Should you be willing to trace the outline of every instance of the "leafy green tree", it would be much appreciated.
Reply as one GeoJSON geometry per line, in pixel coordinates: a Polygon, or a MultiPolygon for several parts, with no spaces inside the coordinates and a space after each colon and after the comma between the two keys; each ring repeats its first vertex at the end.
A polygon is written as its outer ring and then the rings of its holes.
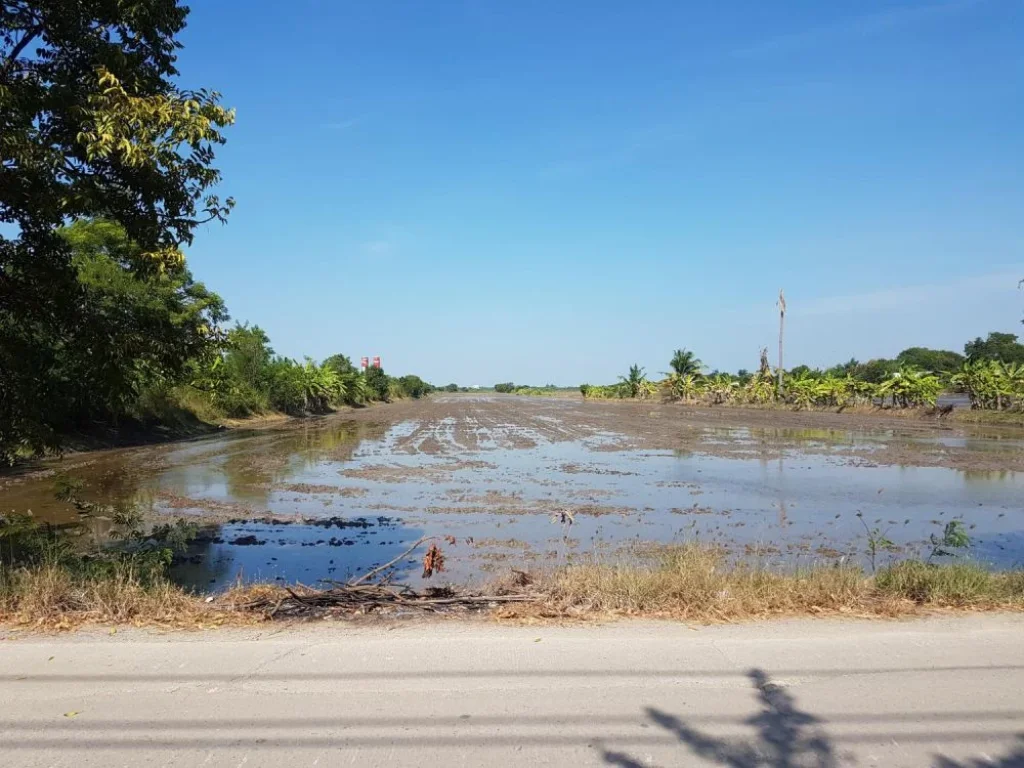
{"type": "Polygon", "coordinates": [[[896,359],[896,363],[902,367],[909,367],[932,372],[938,374],[949,374],[961,368],[965,358],[957,352],[946,350],[937,350],[921,347],[911,347],[900,352],[896,359]]]}
{"type": "Polygon", "coordinates": [[[453,383],[450,383],[444,387],[444,391],[451,393],[458,392],[459,388],[457,384],[453,383]]]}
{"type": "Polygon", "coordinates": [[[1019,343],[1015,334],[996,332],[990,332],[984,341],[979,337],[965,345],[965,356],[971,360],[998,360],[1005,363],[1024,363],[1024,344],[1019,343]]]}
{"type": "Polygon", "coordinates": [[[343,354],[336,354],[326,358],[323,362],[323,366],[330,368],[340,375],[358,373],[358,370],[349,357],[343,354]]]}
{"type": "Polygon", "coordinates": [[[872,359],[865,363],[858,364],[853,373],[853,377],[861,381],[880,384],[892,375],[899,367],[895,361],[886,359],[872,359]]]}
{"type": "Polygon", "coordinates": [[[406,396],[418,399],[428,394],[432,390],[431,386],[422,380],[419,376],[413,375],[406,375],[397,379],[397,384],[401,390],[406,396]]]}
{"type": "MultiPolygon", "coordinates": [[[[77,311],[90,321],[64,328],[59,339],[38,334],[36,354],[47,359],[48,367],[39,374],[46,397],[21,413],[22,424],[7,422],[9,431],[0,430],[0,460],[10,461],[20,446],[38,449],[55,444],[61,433],[95,422],[116,422],[126,416],[137,416],[139,396],[146,389],[167,388],[191,379],[196,361],[212,359],[224,338],[219,325],[228,318],[222,299],[195,281],[185,266],[148,274],[132,268],[140,257],[139,246],[128,238],[122,226],[106,220],[79,221],[57,232],[70,251],[76,280],[74,288],[79,304],[77,311]]],[[[18,368],[4,368],[16,376],[18,368]]]]}
{"type": "Polygon", "coordinates": [[[227,335],[227,349],[224,359],[224,367],[228,376],[258,391],[264,390],[269,386],[272,376],[271,365],[275,352],[270,346],[270,340],[265,331],[258,326],[251,326],[247,324],[237,324],[227,335]]]}
{"type": "Polygon", "coordinates": [[[516,387],[513,382],[505,382],[503,383],[499,383],[494,385],[494,390],[499,393],[511,393],[515,391],[516,387]]]}
{"type": "Polygon", "coordinates": [[[798,365],[788,371],[788,375],[797,378],[815,377],[820,374],[820,371],[813,369],[806,365],[798,365]]]}
{"type": "Polygon", "coordinates": [[[185,263],[179,247],[191,242],[193,230],[202,221],[224,218],[233,203],[206,194],[221,176],[212,166],[215,146],[223,142],[222,129],[233,122],[233,113],[221,107],[216,92],[183,90],[177,83],[176,53],[188,10],[175,0],[126,0],[122,2],[80,2],[76,0],[5,0],[0,6],[0,367],[0,461],[22,450],[39,451],[59,445],[59,434],[49,413],[66,391],[64,350],[68,339],[85,326],[102,321],[75,267],[73,247],[60,232],[61,225],[79,218],[103,218],[121,225],[134,249],[126,268],[144,278],[165,272],[179,279],[185,263]]]}
{"type": "Polygon", "coordinates": [[[375,367],[370,367],[365,372],[364,376],[369,393],[370,399],[386,402],[390,400],[390,378],[384,373],[383,369],[375,367]]]}
{"type": "Polygon", "coordinates": [[[824,374],[839,377],[852,376],[855,372],[860,364],[855,358],[852,358],[845,363],[840,363],[826,370],[824,374]]]}
{"type": "Polygon", "coordinates": [[[694,352],[684,349],[675,350],[670,361],[670,367],[674,373],[680,376],[689,375],[698,375],[703,367],[702,362],[696,358],[694,352]]]}

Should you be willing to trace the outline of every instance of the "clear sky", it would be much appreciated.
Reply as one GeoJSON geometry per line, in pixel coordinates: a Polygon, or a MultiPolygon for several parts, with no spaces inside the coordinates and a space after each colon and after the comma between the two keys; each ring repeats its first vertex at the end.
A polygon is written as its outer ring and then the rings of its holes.
{"type": "Polygon", "coordinates": [[[1024,254],[1024,3],[1019,0],[742,2],[485,0],[406,2],[223,0],[194,3],[180,61],[184,85],[216,88],[239,113],[218,161],[237,206],[227,227],[204,227],[189,254],[194,273],[225,297],[234,318],[263,325],[278,352],[292,356],[381,355],[389,373],[415,372],[438,384],[608,382],[636,361],[653,373],[666,370],[672,348],[689,347],[712,368],[755,368],[761,345],[776,353],[776,291],[784,286],[789,306],[786,363],[820,365],[894,354],[911,344],[961,349],[965,340],[992,330],[1022,332],[1024,254]]]}

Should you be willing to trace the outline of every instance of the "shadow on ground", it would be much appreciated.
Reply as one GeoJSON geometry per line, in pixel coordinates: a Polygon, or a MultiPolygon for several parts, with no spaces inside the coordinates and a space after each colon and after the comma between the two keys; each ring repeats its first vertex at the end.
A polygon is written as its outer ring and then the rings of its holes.
{"type": "MultiPolygon", "coordinates": [[[[684,720],[655,708],[645,709],[648,719],[673,735],[694,754],[710,762],[735,768],[835,768],[850,761],[840,759],[819,718],[798,708],[793,696],[782,687],[772,682],[764,671],[756,668],[748,671],[748,677],[757,692],[762,711],[745,721],[756,731],[752,738],[740,740],[715,737],[688,725],[684,720]]],[[[934,768],[1024,768],[1024,734],[1020,734],[1018,745],[1004,757],[973,759],[961,762],[938,755],[934,760],[934,768]]],[[[626,753],[602,749],[604,763],[622,768],[649,768],[649,765],[626,753]]]]}

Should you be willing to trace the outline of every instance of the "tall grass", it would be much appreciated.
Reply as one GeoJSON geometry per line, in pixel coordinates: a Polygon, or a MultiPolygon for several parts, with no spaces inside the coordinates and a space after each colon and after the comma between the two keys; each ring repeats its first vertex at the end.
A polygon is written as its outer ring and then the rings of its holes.
{"type": "Polygon", "coordinates": [[[644,558],[611,563],[597,561],[566,566],[549,575],[543,586],[553,605],[567,611],[663,616],[702,620],[730,620],[765,616],[852,612],[892,615],[926,607],[960,607],[1024,609],[1024,571],[991,572],[972,562],[934,565],[912,560],[881,569],[873,578],[851,565],[824,565],[786,572],[748,563],[729,564],[722,549],[696,544],[686,544],[667,548],[644,558]]]}
{"type": "Polygon", "coordinates": [[[127,623],[179,625],[193,623],[210,614],[203,601],[163,578],[147,578],[128,563],[103,573],[77,573],[63,564],[49,563],[38,566],[0,569],[0,620],[20,624],[57,628],[93,622],[122,624],[127,623]]]}

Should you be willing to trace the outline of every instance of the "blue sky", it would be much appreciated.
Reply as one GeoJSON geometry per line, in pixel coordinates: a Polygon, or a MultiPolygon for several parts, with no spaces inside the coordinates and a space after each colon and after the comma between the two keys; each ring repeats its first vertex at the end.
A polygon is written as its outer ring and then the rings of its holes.
{"type": "Polygon", "coordinates": [[[994,329],[1022,333],[1024,240],[1024,4],[1018,0],[737,2],[364,2],[233,0],[194,4],[180,62],[183,84],[219,89],[238,117],[218,160],[226,179],[220,190],[239,202],[228,226],[202,229],[189,253],[194,273],[225,297],[234,317],[263,325],[283,355],[379,354],[392,373],[415,372],[436,383],[489,384],[498,381],[569,384],[611,381],[633,361],[662,372],[674,347],[691,347],[711,368],[755,368],[760,346],[776,347],[776,291],[784,286],[789,306],[786,362],[817,365],[893,354],[910,344],[960,349],[966,340],[994,329]]]}

